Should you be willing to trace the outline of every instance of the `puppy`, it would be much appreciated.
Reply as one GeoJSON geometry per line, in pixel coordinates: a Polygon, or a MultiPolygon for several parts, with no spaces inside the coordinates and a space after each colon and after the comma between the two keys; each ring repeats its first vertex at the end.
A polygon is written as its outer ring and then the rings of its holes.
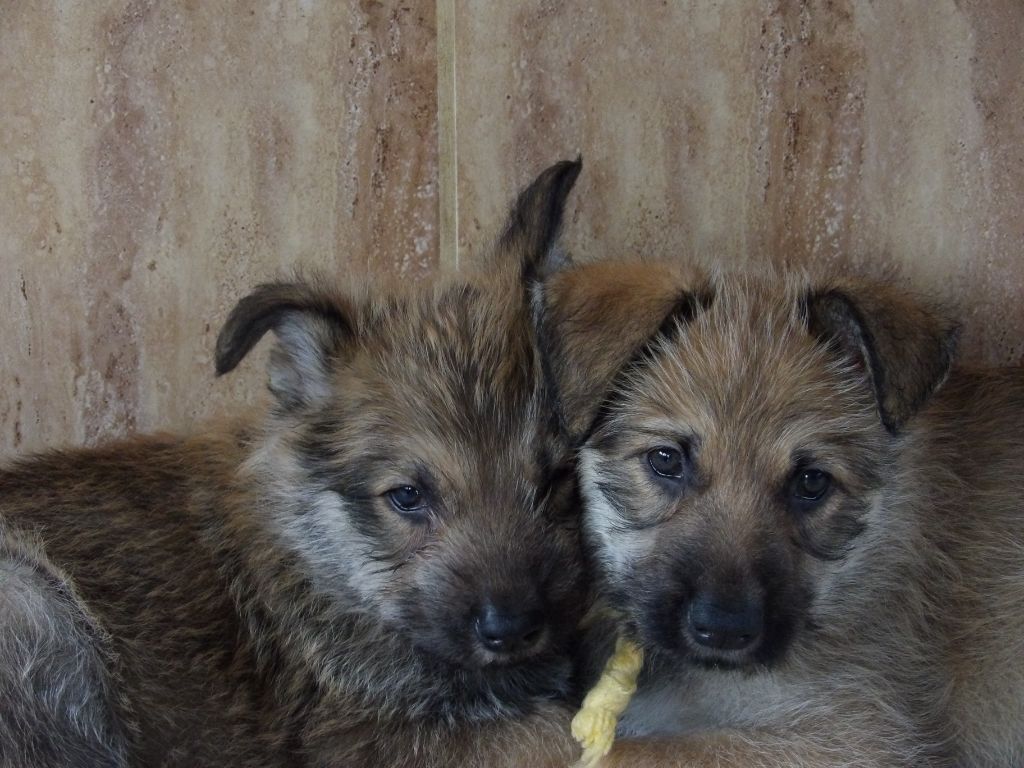
{"type": "Polygon", "coordinates": [[[565,764],[572,754],[566,724],[573,636],[583,596],[579,527],[565,448],[551,415],[550,392],[541,372],[522,281],[551,249],[567,197],[581,166],[578,162],[553,165],[520,196],[486,275],[461,277],[399,291],[343,291],[319,280],[261,285],[234,308],[216,342],[217,373],[231,372],[267,331],[277,336],[268,367],[274,405],[266,416],[190,437],[146,436],[91,449],[57,451],[18,460],[0,472],[0,680],[0,764],[7,766],[493,766],[565,764]]]}
{"type": "MultiPolygon", "coordinates": [[[[648,652],[639,692],[620,722],[620,739],[605,765],[722,766],[987,766],[1024,766],[1024,370],[952,370],[956,327],[942,312],[887,285],[818,280],[797,274],[705,277],[694,271],[650,264],[601,263],[556,272],[535,288],[548,367],[558,383],[563,427],[578,444],[586,543],[594,556],[603,598],[621,618],[618,630],[633,636],[648,652]]],[[[612,631],[606,627],[594,664],[602,663],[612,631]]]]}

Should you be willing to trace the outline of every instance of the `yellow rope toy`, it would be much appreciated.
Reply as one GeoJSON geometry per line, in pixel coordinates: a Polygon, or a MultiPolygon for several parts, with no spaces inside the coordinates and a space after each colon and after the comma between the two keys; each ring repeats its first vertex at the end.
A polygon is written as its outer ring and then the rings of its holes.
{"type": "Polygon", "coordinates": [[[613,655],[609,658],[597,683],[587,694],[580,709],[572,720],[571,727],[572,734],[583,748],[583,753],[576,768],[594,768],[609,752],[613,743],[618,719],[625,710],[637,686],[637,681],[643,662],[643,650],[631,641],[619,636],[613,655]]]}

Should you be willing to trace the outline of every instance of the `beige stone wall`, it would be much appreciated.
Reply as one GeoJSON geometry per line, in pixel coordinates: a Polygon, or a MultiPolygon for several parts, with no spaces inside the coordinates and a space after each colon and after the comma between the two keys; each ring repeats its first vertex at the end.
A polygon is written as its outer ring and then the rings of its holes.
{"type": "Polygon", "coordinates": [[[214,381],[211,354],[218,326],[233,302],[253,284],[299,264],[342,273],[352,266],[396,271],[414,278],[434,268],[437,260],[437,146],[435,20],[432,3],[280,2],[73,0],[28,2],[0,0],[0,421],[0,453],[65,442],[88,442],[130,430],[178,428],[262,395],[264,374],[258,359],[224,380],[214,381]]]}
{"type": "Polygon", "coordinates": [[[913,282],[960,303],[967,321],[964,351],[971,359],[999,363],[1020,361],[1024,353],[1024,3],[1014,0],[959,2],[927,0],[796,2],[589,2],[582,0],[518,3],[457,0],[459,221],[461,252],[471,258],[478,231],[504,204],[505,192],[494,179],[524,180],[550,157],[582,151],[585,165],[578,192],[581,200],[567,239],[580,252],[696,258],[709,263],[772,262],[874,272],[896,263],[913,282]]]}
{"type": "Polygon", "coordinates": [[[233,301],[253,284],[298,263],[340,273],[371,268],[415,276],[471,263],[500,220],[512,190],[554,159],[582,152],[585,164],[566,241],[583,256],[634,253],[726,263],[769,262],[875,272],[895,263],[912,282],[958,302],[966,320],[965,353],[975,362],[1020,362],[1024,349],[1024,6],[1019,0],[771,2],[504,0],[281,0],[250,2],[215,0],[0,2],[0,446],[0,455],[62,442],[91,442],[125,430],[183,426],[262,396],[262,365],[257,359],[223,381],[212,378],[211,351],[218,324],[233,301]]]}

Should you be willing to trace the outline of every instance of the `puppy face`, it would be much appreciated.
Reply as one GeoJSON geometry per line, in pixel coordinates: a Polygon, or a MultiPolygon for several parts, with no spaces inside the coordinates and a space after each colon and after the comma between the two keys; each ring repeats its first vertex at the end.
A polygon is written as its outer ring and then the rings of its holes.
{"type": "Polygon", "coordinates": [[[582,604],[579,528],[568,451],[552,414],[552,400],[537,349],[525,281],[554,242],[565,198],[579,170],[579,163],[561,163],[547,170],[520,196],[487,274],[361,293],[316,282],[277,283],[260,287],[237,305],[218,339],[218,371],[230,371],[268,329],[278,337],[270,362],[270,388],[278,401],[264,440],[249,463],[252,478],[266,486],[267,508],[258,510],[291,551],[316,594],[334,611],[386,632],[428,663],[468,670],[473,681],[513,680],[517,690],[549,690],[565,682],[567,646],[582,604]]]}
{"type": "Polygon", "coordinates": [[[355,592],[366,607],[420,649],[455,664],[482,667],[511,664],[562,648],[578,614],[580,572],[577,515],[564,496],[572,490],[564,451],[545,412],[543,392],[524,317],[483,290],[458,286],[368,309],[362,321],[357,347],[334,371],[330,395],[316,414],[299,422],[292,450],[316,502],[310,514],[290,523],[327,591],[355,592]]]}
{"type": "MultiPolygon", "coordinates": [[[[817,292],[802,280],[737,278],[720,280],[683,295],[706,297],[698,302],[662,302],[673,308],[612,382],[610,392],[594,412],[580,458],[586,537],[597,558],[607,596],[645,645],[698,665],[732,668],[768,666],[780,662],[797,637],[827,622],[840,604],[835,592],[854,587],[841,574],[886,523],[879,509],[881,492],[888,482],[897,444],[879,410],[899,397],[873,387],[870,378],[892,362],[877,354],[888,342],[873,338],[870,348],[860,344],[869,331],[839,305],[836,292],[817,292]]],[[[922,362],[920,381],[905,375],[905,395],[920,401],[936,386],[946,367],[922,362]]],[[[673,275],[663,274],[652,279],[672,295],[673,275]]],[[[572,313],[552,307],[554,320],[578,316],[579,298],[572,313]]],[[[577,394],[586,388],[564,381],[577,394]]]]}
{"type": "Polygon", "coordinates": [[[589,510],[587,525],[612,591],[645,641],[696,662],[723,665],[770,664],[781,658],[796,632],[808,625],[822,572],[856,546],[880,483],[887,443],[868,391],[851,385],[854,373],[829,359],[826,350],[799,326],[795,301],[776,307],[745,288],[719,294],[708,310],[675,334],[659,339],[636,366],[607,417],[583,450],[582,469],[589,510]]]}

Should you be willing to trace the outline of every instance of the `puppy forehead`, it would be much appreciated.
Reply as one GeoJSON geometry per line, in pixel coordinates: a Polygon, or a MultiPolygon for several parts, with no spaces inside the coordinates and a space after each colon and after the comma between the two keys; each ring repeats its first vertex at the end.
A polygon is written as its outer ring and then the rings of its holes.
{"type": "Polygon", "coordinates": [[[538,392],[528,330],[520,317],[478,292],[465,288],[435,295],[419,296],[374,310],[364,321],[361,344],[352,358],[339,368],[335,388],[349,429],[397,446],[406,446],[408,451],[440,465],[457,465],[465,461],[467,451],[515,451],[518,446],[529,449],[538,428],[538,392]]]}
{"type": "Polygon", "coordinates": [[[853,427],[871,426],[849,416],[864,411],[866,389],[851,388],[851,375],[804,327],[794,301],[782,295],[773,301],[765,296],[735,293],[721,297],[703,314],[653,346],[650,356],[625,385],[625,412],[630,413],[633,426],[643,432],[690,433],[710,449],[716,444],[733,452],[742,447],[745,451],[760,450],[783,457],[796,450],[808,450],[828,443],[853,427]]]}

